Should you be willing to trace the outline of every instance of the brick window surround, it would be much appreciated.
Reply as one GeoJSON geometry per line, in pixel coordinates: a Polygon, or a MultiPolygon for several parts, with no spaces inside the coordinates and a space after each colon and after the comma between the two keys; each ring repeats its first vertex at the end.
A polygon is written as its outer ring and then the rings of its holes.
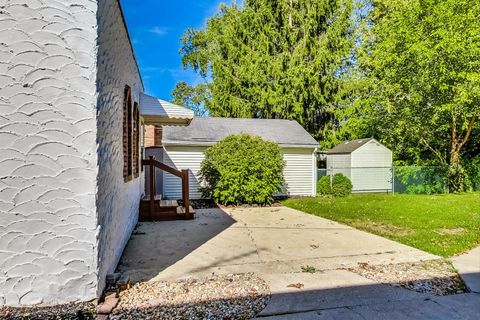
{"type": "Polygon", "coordinates": [[[125,86],[124,94],[123,117],[123,159],[124,157],[123,173],[124,181],[126,182],[130,181],[139,176],[140,166],[140,161],[139,157],[140,151],[140,116],[138,103],[132,103],[132,95],[130,86],[125,86]]]}

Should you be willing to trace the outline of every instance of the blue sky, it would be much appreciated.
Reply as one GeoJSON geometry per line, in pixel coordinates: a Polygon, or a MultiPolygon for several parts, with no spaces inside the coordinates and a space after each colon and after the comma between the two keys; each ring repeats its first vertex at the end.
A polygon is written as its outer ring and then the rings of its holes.
{"type": "Polygon", "coordinates": [[[230,1],[209,0],[121,0],[133,45],[140,67],[147,93],[151,94],[166,100],[171,99],[171,92],[177,82],[184,81],[192,85],[198,84],[202,79],[191,70],[184,71],[181,61],[179,53],[181,45],[180,39],[185,29],[190,27],[200,28],[205,26],[207,18],[213,15],[217,10],[220,3],[230,1]]]}

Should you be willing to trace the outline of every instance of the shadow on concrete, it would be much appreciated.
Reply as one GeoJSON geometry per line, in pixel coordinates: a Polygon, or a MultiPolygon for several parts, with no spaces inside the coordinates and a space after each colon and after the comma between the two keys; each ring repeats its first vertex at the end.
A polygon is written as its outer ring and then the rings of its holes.
{"type": "MultiPolygon", "coordinates": [[[[275,268],[265,269],[264,261],[258,257],[260,252],[268,250],[257,245],[263,240],[283,241],[283,245],[298,241],[298,235],[307,232],[309,228],[273,237],[273,229],[291,226],[276,212],[264,212],[265,215],[275,215],[277,219],[269,225],[273,228],[261,234],[266,236],[253,241],[252,230],[264,223],[256,216],[234,215],[238,222],[228,213],[220,209],[198,210],[198,218],[192,221],[181,221],[140,223],[135,230],[121,260],[118,271],[130,276],[132,282],[165,279],[176,280],[185,277],[201,278],[216,273],[236,273],[256,271],[268,284],[272,293],[269,304],[256,316],[268,319],[480,319],[480,294],[473,293],[439,296],[415,292],[396,286],[376,283],[335,264],[312,274],[299,271],[304,262],[287,269],[275,268]],[[296,288],[289,285],[298,283],[303,284],[296,288]]],[[[151,308],[131,310],[135,315],[142,314],[142,318],[168,319],[174,316],[156,317],[151,314],[166,309],[190,309],[199,310],[199,319],[245,319],[221,313],[238,311],[242,306],[242,299],[250,301],[251,295],[243,297],[231,297],[231,293],[225,291],[221,299],[212,299],[207,295],[190,305],[188,291],[177,305],[168,302],[168,293],[162,303],[151,308]]],[[[338,234],[338,230],[327,224],[327,228],[321,228],[324,237],[327,230],[333,230],[332,239],[348,236],[357,241],[359,233],[346,229],[349,233],[338,234]]],[[[279,255],[273,255],[267,262],[280,265],[279,255]]],[[[286,251],[291,250],[300,250],[303,246],[292,246],[286,251]]],[[[429,255],[420,255],[418,259],[430,259],[429,255]]],[[[342,262],[350,256],[341,256],[342,262]]],[[[332,240],[328,246],[338,243],[332,240]]],[[[377,243],[377,238],[372,238],[373,243],[377,243]]]]}
{"type": "Polygon", "coordinates": [[[221,209],[197,210],[196,219],[189,221],[141,222],[136,227],[127,245],[117,268],[117,272],[120,272],[128,276],[132,282],[146,281],[152,279],[162,271],[176,263],[207,242],[215,237],[236,222],[233,218],[221,209]]]}
{"type": "Polygon", "coordinates": [[[251,295],[228,297],[224,299],[208,299],[192,303],[187,301],[180,304],[171,304],[165,303],[146,308],[137,308],[121,310],[124,316],[134,315],[153,318],[158,317],[158,312],[161,308],[164,319],[173,318],[180,315],[190,319],[188,315],[198,315],[198,319],[250,319],[256,315],[257,319],[276,320],[315,320],[338,319],[344,320],[387,319],[397,320],[402,319],[477,319],[480,312],[480,294],[470,293],[442,296],[434,296],[410,291],[402,288],[379,284],[374,285],[349,286],[316,290],[291,289],[286,287],[284,293],[276,293],[271,296],[268,305],[263,311],[259,310],[258,305],[255,300],[259,298],[251,295]],[[252,305],[258,308],[252,312],[252,305]]]}
{"type": "MultiPolygon", "coordinates": [[[[480,294],[469,293],[441,296],[433,296],[383,284],[349,286],[311,290],[298,289],[285,287],[285,292],[276,292],[267,300],[268,304],[266,308],[262,310],[263,305],[259,300],[266,296],[250,294],[246,295],[228,296],[228,291],[231,287],[225,290],[223,299],[200,299],[195,302],[188,302],[188,295],[184,296],[185,300],[180,303],[168,303],[168,297],[162,302],[157,300],[154,305],[148,307],[117,309],[115,319],[171,319],[175,318],[196,319],[249,319],[257,315],[256,319],[273,320],[363,320],[367,319],[390,320],[425,319],[460,320],[478,320],[480,312],[480,294]]],[[[6,307],[0,307],[0,319],[38,320],[43,319],[93,319],[92,306],[85,304],[73,304],[47,307],[16,308],[6,307]]]]}
{"type": "Polygon", "coordinates": [[[405,289],[396,285],[382,284],[378,284],[347,286],[312,290],[299,290],[295,291],[286,289],[285,292],[277,292],[273,294],[267,307],[258,314],[258,318],[269,319],[479,319],[480,309],[480,295],[466,292],[439,296],[405,289]]]}

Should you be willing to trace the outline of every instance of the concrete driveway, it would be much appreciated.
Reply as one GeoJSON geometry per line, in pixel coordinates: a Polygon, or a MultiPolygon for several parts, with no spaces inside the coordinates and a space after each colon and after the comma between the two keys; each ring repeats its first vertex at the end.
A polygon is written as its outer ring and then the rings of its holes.
{"type": "MultiPolygon", "coordinates": [[[[236,273],[255,272],[267,281],[272,291],[272,298],[268,306],[259,316],[278,319],[333,319],[338,318],[357,319],[360,310],[354,312],[352,308],[367,308],[367,313],[377,314],[376,309],[401,307],[410,304],[425,308],[426,319],[429,311],[445,312],[431,296],[373,282],[345,269],[360,263],[379,264],[413,262],[439,258],[431,254],[328,220],[283,207],[243,208],[198,210],[196,220],[139,224],[126,249],[118,271],[128,274],[133,281],[176,280],[189,277],[199,277],[215,273],[236,273]],[[311,274],[302,272],[302,266],[313,266],[318,272],[311,274]],[[287,288],[290,283],[304,283],[303,289],[287,288]]],[[[479,296],[465,295],[468,303],[479,296]]],[[[451,314],[457,314],[456,310],[449,309],[451,314]]],[[[402,312],[396,319],[404,319],[402,312]]],[[[469,316],[462,314],[461,319],[469,316]]],[[[434,313],[430,318],[437,318],[434,313]]],[[[463,303],[458,303],[460,309],[463,303]]]]}

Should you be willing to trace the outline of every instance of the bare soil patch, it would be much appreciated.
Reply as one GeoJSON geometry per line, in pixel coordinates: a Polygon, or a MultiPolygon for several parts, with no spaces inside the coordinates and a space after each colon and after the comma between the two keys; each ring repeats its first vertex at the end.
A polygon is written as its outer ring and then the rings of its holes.
{"type": "Polygon", "coordinates": [[[456,228],[449,228],[437,229],[436,232],[443,235],[460,235],[464,233],[465,233],[465,229],[460,227],[456,228]]]}
{"type": "Polygon", "coordinates": [[[384,235],[393,236],[393,235],[398,236],[407,236],[412,234],[413,230],[396,226],[391,224],[384,224],[376,223],[372,221],[356,221],[352,223],[352,227],[368,230],[372,232],[384,235]]]}

